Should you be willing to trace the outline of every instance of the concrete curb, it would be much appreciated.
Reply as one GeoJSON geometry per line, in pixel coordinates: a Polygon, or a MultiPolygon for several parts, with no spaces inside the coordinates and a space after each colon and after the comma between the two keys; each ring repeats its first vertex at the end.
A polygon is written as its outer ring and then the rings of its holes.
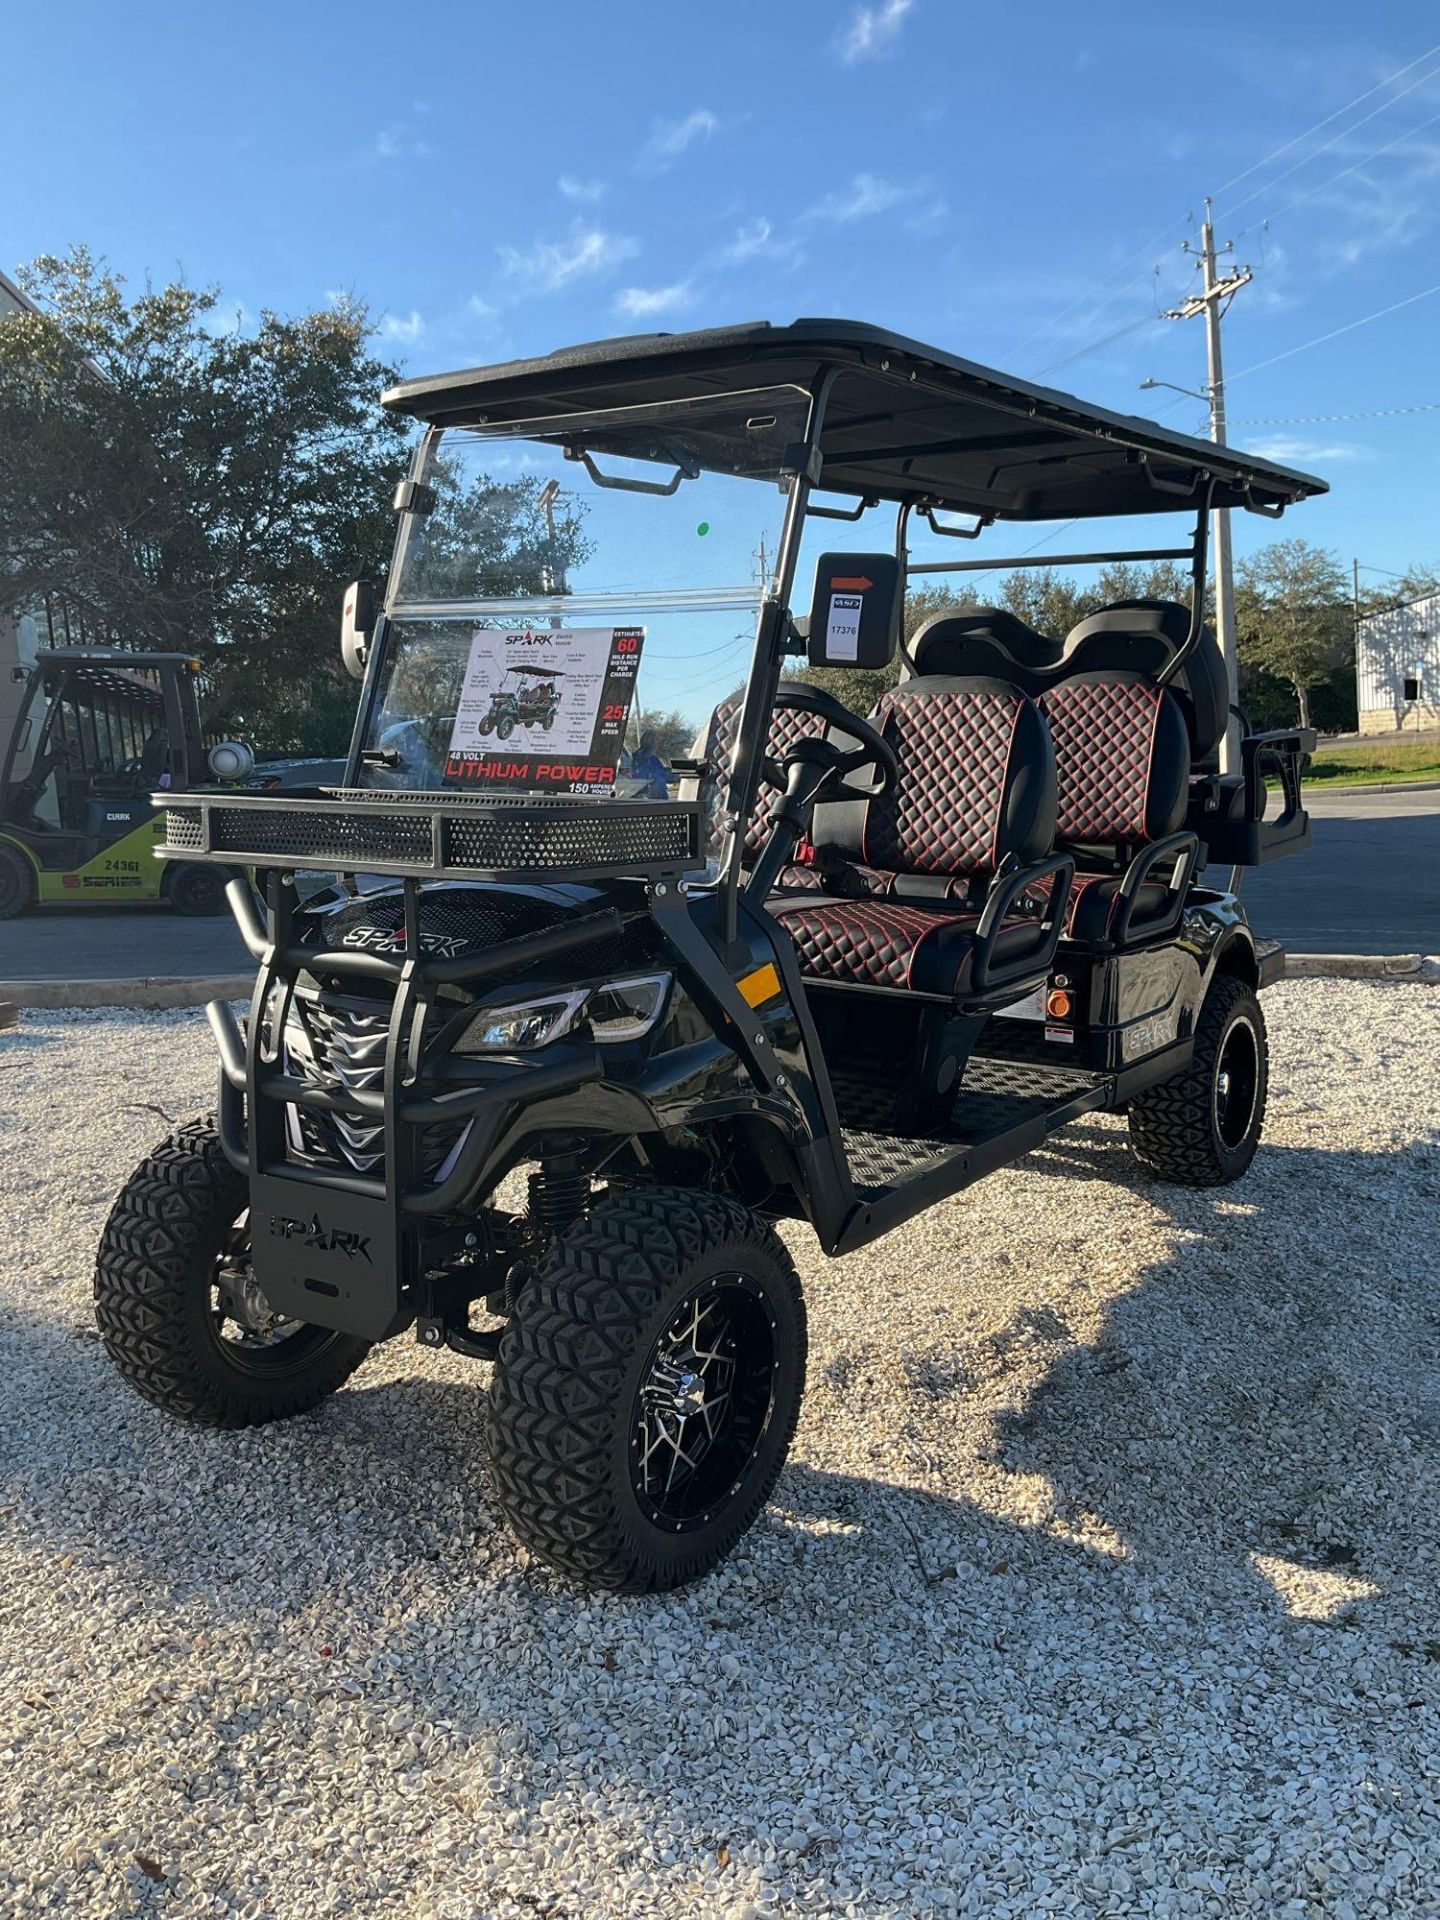
{"type": "Polygon", "coordinates": [[[1289,953],[1286,958],[1286,977],[1382,978],[1429,982],[1440,982],[1440,959],[1413,954],[1387,955],[1289,953]]]}
{"type": "Polygon", "coordinates": [[[254,985],[254,973],[238,976],[162,977],[68,981],[30,981],[0,982],[0,1001],[11,1001],[20,1007],[41,1010],[116,1007],[144,1010],[160,1010],[201,1006],[213,999],[249,999],[254,985]]]}
{"type": "Polygon", "coordinates": [[[1403,794],[1440,791],[1440,781],[1345,783],[1311,779],[1306,782],[1305,799],[1313,799],[1327,794],[1386,793],[1403,794]]]}

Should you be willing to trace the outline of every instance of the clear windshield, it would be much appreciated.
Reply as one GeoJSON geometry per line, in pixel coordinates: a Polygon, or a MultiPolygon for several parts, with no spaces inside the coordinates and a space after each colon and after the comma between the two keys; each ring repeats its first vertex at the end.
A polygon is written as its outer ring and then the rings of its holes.
{"type": "Polygon", "coordinates": [[[433,510],[404,517],[387,613],[389,628],[378,703],[366,742],[365,784],[406,790],[539,791],[663,798],[678,784],[669,763],[686,749],[713,707],[744,684],[761,600],[771,578],[785,501],[787,455],[804,436],[808,398],[788,387],[656,407],[527,422],[499,433],[467,428],[430,436],[415,475],[434,493],[433,510]]]}

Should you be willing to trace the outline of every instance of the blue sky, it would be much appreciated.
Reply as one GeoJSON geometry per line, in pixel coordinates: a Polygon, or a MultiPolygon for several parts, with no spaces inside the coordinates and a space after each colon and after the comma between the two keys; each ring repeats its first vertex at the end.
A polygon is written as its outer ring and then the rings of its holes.
{"type": "MultiPolygon", "coordinates": [[[[1136,391],[1146,375],[1194,387],[1205,379],[1202,326],[1153,318],[1190,288],[1201,197],[1215,194],[1219,229],[1256,273],[1225,324],[1233,438],[1326,474],[1335,491],[1284,525],[1380,569],[1440,558],[1440,410],[1369,419],[1295,420],[1440,401],[1440,19],[1431,0],[1401,0],[1362,12],[1334,0],[1194,10],[1125,4],[984,7],[945,0],[728,0],[725,5],[411,3],[84,6],[58,1],[9,13],[0,89],[6,145],[0,265],[84,240],[125,273],[217,283],[240,309],[299,309],[351,290],[383,316],[386,349],[415,373],[493,360],[617,332],[820,313],[864,317],[1103,402],[1196,428],[1202,409],[1177,395],[1136,391]],[[1403,301],[1396,311],[1315,346],[1308,343],[1403,301]]],[[[1238,515],[1240,552],[1276,530],[1238,515]]]]}

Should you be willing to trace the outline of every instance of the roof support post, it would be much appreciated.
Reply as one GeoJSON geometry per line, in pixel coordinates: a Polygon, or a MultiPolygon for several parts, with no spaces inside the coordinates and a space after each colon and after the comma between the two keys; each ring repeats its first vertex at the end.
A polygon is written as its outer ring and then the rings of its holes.
{"type": "Polygon", "coordinates": [[[811,394],[810,414],[803,446],[807,457],[803,468],[793,476],[777,553],[775,585],[762,604],[757,624],[756,645],[747,682],[725,792],[724,838],[720,863],[720,918],[722,935],[728,942],[736,939],[745,827],[754,804],[776,691],[781,674],[790,624],[790,601],[811,488],[817,477],[820,438],[829,397],[840,370],[832,365],[821,372],[811,394]]]}

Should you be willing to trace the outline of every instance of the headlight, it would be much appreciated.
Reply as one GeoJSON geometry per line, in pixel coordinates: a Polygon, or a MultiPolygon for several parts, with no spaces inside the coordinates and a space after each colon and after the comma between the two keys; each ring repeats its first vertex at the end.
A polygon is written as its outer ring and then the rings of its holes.
{"type": "Polygon", "coordinates": [[[667,972],[612,981],[596,987],[564,992],[508,1006],[481,1009],[457,1042],[454,1051],[464,1054],[534,1050],[562,1037],[586,1019],[597,1042],[614,1043],[639,1038],[652,1029],[661,1016],[671,977],[667,972]]]}

